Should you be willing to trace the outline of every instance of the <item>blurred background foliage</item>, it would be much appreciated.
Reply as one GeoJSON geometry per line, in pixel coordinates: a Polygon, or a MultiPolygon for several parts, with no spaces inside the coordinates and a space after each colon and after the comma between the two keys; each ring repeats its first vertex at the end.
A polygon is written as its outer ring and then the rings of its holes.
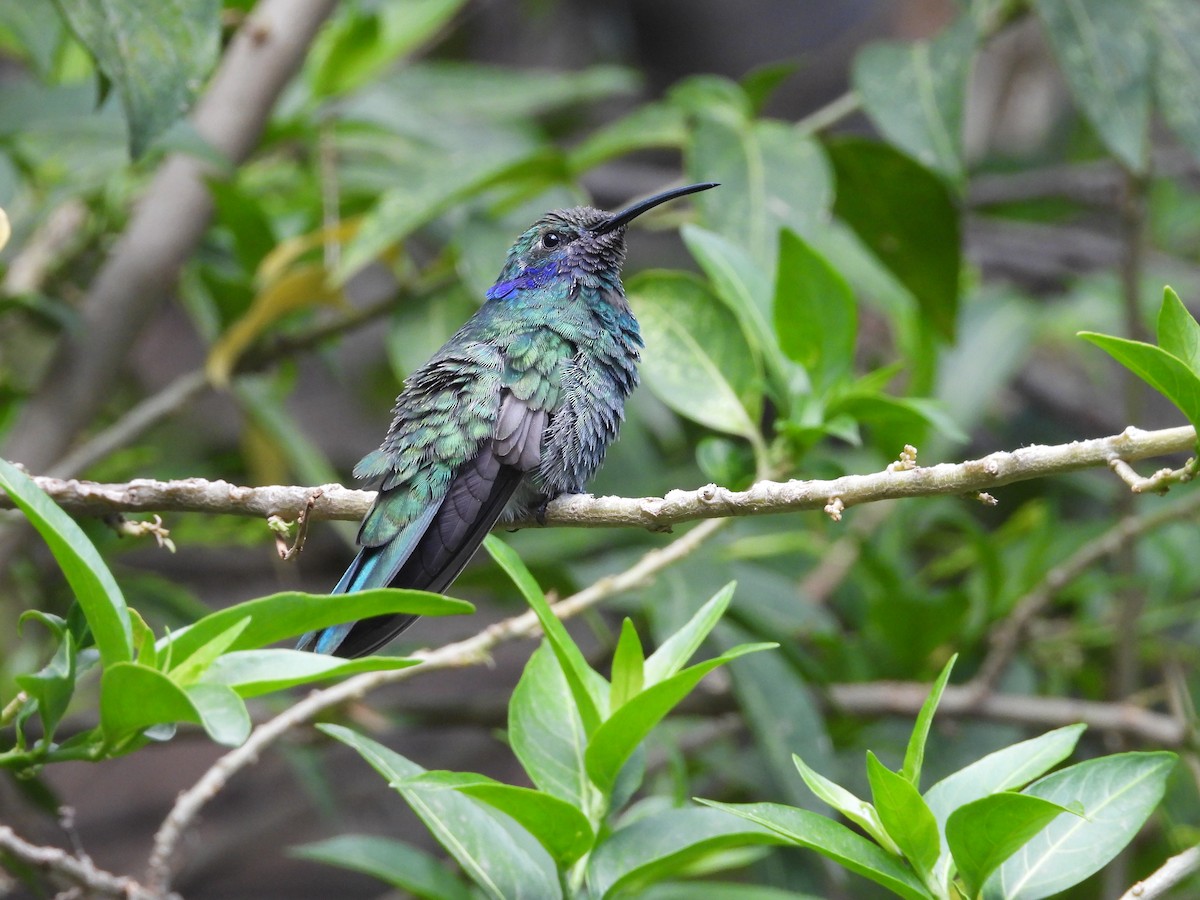
{"type": "MultiPolygon", "coordinates": [[[[232,166],[162,105],[187,103],[251,8],[248,2],[175,3],[165,78],[148,85],[113,65],[83,2],[0,4],[0,198],[14,233],[0,260],[0,443],[35,399],[58,340],[79,324],[78,304],[153,174],[171,152],[197,155],[211,164],[212,222],[159,312],[146,321],[77,447],[190,378],[194,386],[136,438],[77,463],[41,459],[33,468],[104,481],[198,476],[251,484],[345,482],[356,459],[379,442],[397,386],[480,304],[513,238],[546,209],[589,202],[607,209],[678,181],[720,180],[723,187],[657,213],[630,233],[626,285],[647,337],[643,382],[593,492],[634,496],[772,477],[824,478],[879,470],[912,443],[922,463],[960,460],[1003,449],[1182,423],[1174,408],[1128,381],[1075,331],[1147,335],[1165,282],[1189,303],[1200,302],[1200,8],[1188,0],[790,3],[366,0],[338,3],[245,164],[232,166]]],[[[1106,471],[1005,487],[995,508],[959,498],[884,503],[850,511],[840,524],[814,512],[735,521],[701,552],[572,629],[600,657],[611,651],[620,613],[665,636],[732,577],[739,588],[716,645],[778,640],[782,651],[738,660],[706,682],[698,702],[651,737],[648,794],[813,802],[798,788],[790,753],[861,793],[864,748],[896,762],[910,725],[830,709],[822,688],[838,682],[929,679],[958,651],[957,680],[978,670],[993,627],[1064,562],[1122,519],[1186,497],[1133,499],[1106,471]]],[[[1032,624],[998,687],[1012,693],[1140,702],[1181,715],[1190,744],[1199,639],[1192,520],[1147,532],[1057,591],[1054,604],[1032,624]]],[[[303,735],[216,806],[179,887],[192,896],[370,896],[375,884],[284,857],[285,845],[347,828],[428,839],[368,772],[342,772],[344,755],[303,735]]],[[[133,604],[159,632],[214,608],[284,588],[327,589],[351,555],[352,525],[318,526],[298,561],[280,563],[264,523],[244,518],[170,516],[175,556],[84,522],[133,604]]],[[[344,714],[425,764],[502,776],[494,738],[528,646],[498,655],[496,672],[471,671],[380,693],[344,714]]],[[[189,737],[113,765],[111,787],[78,796],[96,775],[80,763],[45,772],[41,786],[0,789],[6,817],[46,831],[29,796],[52,791],[79,808],[78,827],[96,860],[124,872],[175,791],[217,751],[189,737]]],[[[634,531],[551,529],[505,535],[548,589],[569,594],[671,538],[634,531]]],[[[41,549],[28,542],[4,560],[0,639],[0,701],[47,656],[46,634],[14,625],[26,608],[65,614],[71,597],[41,549]]],[[[1130,854],[1071,895],[1105,897],[1198,836],[1196,766],[1179,768],[1166,803],[1130,854]]],[[[432,645],[519,610],[519,598],[480,560],[452,591],[484,607],[474,622],[431,620],[405,634],[402,646],[432,645]]],[[[943,717],[927,765],[931,780],[1025,734],[1016,724],[943,717]]],[[[776,852],[747,859],[750,880],[830,896],[864,896],[807,855],[776,852]]],[[[1093,731],[1080,745],[1092,754],[1146,742],[1093,731]]]]}

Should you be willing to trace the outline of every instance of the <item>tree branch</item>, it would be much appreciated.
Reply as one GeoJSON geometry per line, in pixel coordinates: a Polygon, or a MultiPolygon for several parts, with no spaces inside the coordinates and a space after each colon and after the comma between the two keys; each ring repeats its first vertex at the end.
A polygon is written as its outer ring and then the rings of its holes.
{"type": "MultiPolygon", "coordinates": [[[[127,229],[83,299],[80,325],[59,347],[47,379],[14,425],[4,455],[44,469],[63,455],[80,429],[88,423],[109,393],[111,384],[141,327],[174,286],[178,271],[206,230],[213,205],[204,180],[210,169],[197,158],[176,154],[162,166],[138,206],[127,229]]],[[[302,63],[314,33],[335,6],[334,0],[261,0],[233,39],[205,95],[197,104],[192,120],[198,133],[218,151],[236,163],[244,159],[254,147],[278,95],[302,63]]]]}
{"type": "Polygon", "coordinates": [[[1200,847],[1194,846],[1170,858],[1155,873],[1133,885],[1119,900],[1152,900],[1164,895],[1170,888],[1200,869],[1200,847]]]}
{"type": "MultiPolygon", "coordinates": [[[[11,827],[0,825],[0,851],[31,866],[87,891],[87,896],[115,897],[124,900],[150,900],[155,897],[161,900],[162,894],[153,892],[127,876],[117,876],[96,867],[90,859],[73,855],[60,848],[34,845],[17,836],[11,827]]],[[[171,893],[168,897],[178,897],[171,893]]]]}
{"type": "MultiPolygon", "coordinates": [[[[1113,459],[1135,460],[1194,450],[1196,435],[1191,426],[1150,432],[1130,427],[1119,435],[1052,446],[1035,445],[956,464],[897,466],[873,474],[844,476],[830,481],[761,481],[741,492],[710,485],[692,491],[674,490],[660,498],[629,498],[574,495],[561,497],[549,504],[543,523],[523,519],[500,527],[570,526],[583,527],[642,527],[661,532],[681,523],[702,519],[769,514],[813,509],[840,510],[864,503],[921,496],[974,495],[1011,483],[1109,465],[1113,459]]],[[[349,489],[339,485],[246,487],[195,478],[168,482],[140,479],[124,484],[106,484],[39,477],[34,480],[63,508],[75,514],[104,516],[114,513],[185,512],[295,518],[319,489],[321,493],[312,509],[312,519],[360,520],[374,498],[374,492],[349,489]]],[[[11,502],[0,496],[0,507],[11,507],[11,502]]]]}

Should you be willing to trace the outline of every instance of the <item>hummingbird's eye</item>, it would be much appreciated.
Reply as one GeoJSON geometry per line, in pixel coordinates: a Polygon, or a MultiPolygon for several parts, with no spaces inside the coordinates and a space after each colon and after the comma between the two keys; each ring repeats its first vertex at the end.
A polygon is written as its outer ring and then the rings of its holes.
{"type": "Polygon", "coordinates": [[[551,231],[546,233],[542,236],[541,243],[544,249],[551,250],[561,245],[563,241],[562,235],[556,232],[551,231]]]}

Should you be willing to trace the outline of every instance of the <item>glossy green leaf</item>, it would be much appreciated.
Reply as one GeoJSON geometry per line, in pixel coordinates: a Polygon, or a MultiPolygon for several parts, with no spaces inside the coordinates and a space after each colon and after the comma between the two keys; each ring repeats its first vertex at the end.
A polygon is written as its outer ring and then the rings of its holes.
{"type": "Polygon", "coordinates": [[[373,876],[422,900],[470,900],[472,893],[444,864],[427,853],[406,843],[375,835],[345,834],[322,841],[291,848],[288,855],[332,865],[373,876]]]}
{"type": "Polygon", "coordinates": [[[762,374],[738,318],[696,278],[679,272],[646,272],[627,281],[627,290],[632,306],[640,322],[645,345],[641,371],[648,387],[664,402],[679,414],[712,429],[755,440],[762,406],[762,374]]]}
{"type": "Polygon", "coordinates": [[[965,98],[977,36],[973,22],[965,15],[934,39],[909,42],[880,42],[871,44],[856,53],[852,73],[852,82],[862,101],[865,110],[884,136],[927,167],[957,180],[963,178],[962,140],[965,98]]]}
{"type": "Polygon", "coordinates": [[[7,461],[0,459],[0,487],[36,528],[51,550],[87,620],[103,663],[107,665],[133,659],[132,633],[124,597],[104,561],[78,525],[42,491],[29,477],[7,461]]]}
{"type": "Polygon", "coordinates": [[[1162,348],[1142,342],[1091,332],[1080,332],[1079,336],[1098,346],[1176,405],[1192,425],[1200,428],[1200,375],[1190,369],[1186,363],[1162,348]]]}
{"type": "Polygon", "coordinates": [[[774,648],[777,644],[765,643],[736,647],[718,657],[693,666],[648,687],[610,715],[590,737],[585,754],[586,771],[596,787],[606,794],[611,791],[621,769],[637,747],[656,725],[713,669],[744,654],[774,648]]]}
{"type": "Polygon", "coordinates": [[[823,227],[832,197],[832,181],[826,160],[818,144],[794,126],[771,120],[726,120],[705,116],[695,125],[685,159],[689,180],[721,182],[721,189],[697,195],[694,201],[701,211],[703,225],[744,248],[766,274],[775,271],[779,229],[788,227],[806,236],[823,227]]]}
{"type": "Polygon", "coordinates": [[[904,862],[842,824],[807,810],[771,803],[730,804],[700,799],[703,804],[744,818],[770,829],[785,838],[792,844],[813,850],[847,869],[873,881],[907,900],[930,900],[932,895],[904,862]]]}
{"type": "Polygon", "coordinates": [[[951,814],[946,824],[946,838],[958,872],[972,897],[976,895],[986,879],[1009,857],[1061,814],[1073,812],[1056,803],[1036,796],[1009,792],[1002,792],[987,796],[960,807],[951,814]]]}
{"type": "Polygon", "coordinates": [[[1155,90],[1158,108],[1170,128],[1196,159],[1200,159],[1200,106],[1195,102],[1200,93],[1200,6],[1190,0],[1149,0],[1150,16],[1156,39],[1155,90]]]}
{"type": "Polygon", "coordinates": [[[615,710],[640,692],[643,688],[645,659],[640,639],[630,618],[624,618],[619,639],[613,655],[610,700],[610,708],[615,710]]]}
{"type": "Polygon", "coordinates": [[[674,675],[682,669],[696,652],[727,610],[736,588],[736,582],[729,582],[699,608],[684,625],[672,633],[645,662],[645,681],[647,685],[656,684],[674,675]]]}
{"type": "Polygon", "coordinates": [[[1164,290],[1164,296],[1157,322],[1157,339],[1160,347],[1186,364],[1192,372],[1200,375],[1200,325],[1180,299],[1173,289],[1168,286],[1164,290]]]}
{"type": "Polygon", "coordinates": [[[408,614],[431,616],[470,614],[475,608],[466,602],[423,591],[392,589],[374,589],[346,594],[325,595],[288,591],[241,603],[213,613],[185,628],[159,640],[158,647],[160,657],[169,647],[175,665],[242,619],[249,617],[250,623],[228,649],[233,650],[255,649],[282,640],[296,637],[308,631],[378,615],[408,614]]]}
{"type": "Polygon", "coordinates": [[[591,849],[595,837],[587,817],[574,805],[550,794],[533,789],[508,785],[474,773],[443,771],[429,771],[402,782],[417,791],[454,790],[479,800],[511,817],[537,839],[561,867],[568,868],[591,849]]]}
{"type": "Polygon", "coordinates": [[[558,659],[578,709],[586,732],[590,735],[600,723],[606,703],[600,686],[605,682],[588,664],[579,648],[570,636],[561,620],[553,614],[542,590],[528,568],[513,549],[493,535],[488,535],[482,544],[492,558],[514,582],[537,617],[549,644],[558,659]]]}
{"type": "Polygon", "coordinates": [[[925,322],[944,338],[953,338],[957,319],[961,257],[959,212],[945,184],[933,174],[889,145],[856,138],[831,139],[826,145],[837,179],[836,214],[849,225],[873,253],[915,297],[925,322]]]}
{"type": "MultiPolygon", "coordinates": [[[[713,809],[678,808],[647,816],[615,831],[599,846],[589,860],[587,878],[594,895],[599,898],[639,895],[647,886],[723,849],[766,844],[785,844],[784,839],[770,829],[713,809]]],[[[695,896],[706,895],[697,884],[695,896]]]]}
{"type": "Polygon", "coordinates": [[[203,683],[224,685],[233,689],[239,696],[246,698],[286,689],[291,687],[346,677],[360,672],[391,670],[410,667],[418,664],[420,660],[400,657],[371,656],[348,660],[338,657],[287,649],[262,649],[226,652],[205,669],[199,680],[203,683]]]}
{"type": "Polygon", "coordinates": [[[958,443],[966,443],[970,437],[941,401],[918,397],[897,397],[880,393],[868,393],[852,389],[846,393],[839,392],[826,408],[826,419],[832,420],[841,415],[848,416],[871,430],[872,441],[876,446],[892,452],[907,443],[919,446],[924,442],[924,436],[931,427],[948,440],[958,443]]]}
{"type": "Polygon", "coordinates": [[[451,790],[427,791],[405,786],[406,780],[423,773],[424,769],[401,755],[344,727],[333,725],[319,725],[320,730],[353,748],[397,790],[434,836],[487,896],[499,900],[553,900],[562,896],[556,869],[550,856],[530,834],[510,819],[477,800],[451,790]]]}
{"type": "Polygon", "coordinates": [[[936,820],[913,784],[905,777],[886,768],[871,751],[867,753],[867,771],[874,805],[880,820],[892,839],[912,865],[927,883],[931,881],[940,853],[940,836],[936,820]]]}
{"type": "Polygon", "coordinates": [[[100,69],[116,88],[126,112],[132,156],[139,157],[150,143],[185,113],[214,65],[219,51],[221,3],[217,0],[165,0],[150,5],[134,0],[54,0],[73,31],[94,56],[100,69]]]}
{"type": "MultiPolygon", "coordinates": [[[[1070,756],[1086,726],[1078,724],[1056,729],[1034,738],[1019,742],[989,754],[938,782],[927,791],[924,797],[944,836],[947,819],[957,809],[996,792],[1020,789],[1070,756]]],[[[938,865],[939,876],[944,880],[948,875],[951,858],[948,846],[944,843],[938,865]]]]}
{"type": "Polygon", "coordinates": [[[813,794],[857,824],[877,843],[886,850],[899,856],[902,852],[885,830],[873,805],[862,800],[846,789],[821,775],[810,767],[797,755],[793,755],[793,761],[802,778],[813,794]]]}
{"type": "Polygon", "coordinates": [[[983,895],[986,900],[1037,900],[1058,894],[1101,869],[1132,840],[1163,797],[1168,777],[1176,762],[1175,754],[1165,752],[1119,754],[1090,760],[1056,772],[1031,785],[1023,792],[1065,806],[1082,805],[1083,817],[1063,814],[1008,859],[985,883],[983,895]]]}
{"type": "Polygon", "coordinates": [[[1109,150],[1128,167],[1139,172],[1144,171],[1147,163],[1152,68],[1154,48],[1150,36],[1151,23],[1146,4],[1117,0],[1034,0],[1033,7],[1043,23],[1058,62],[1083,113],[1109,150]]]}
{"type": "Polygon", "coordinates": [[[919,790],[921,773],[926,745],[931,724],[957,658],[956,653],[946,663],[935,682],[918,715],[907,747],[903,765],[900,774],[919,790]]]}
{"type": "Polygon", "coordinates": [[[785,229],[780,236],[779,260],[774,295],[774,329],[783,353],[806,368],[816,386],[826,388],[852,370],[857,328],[857,311],[853,294],[845,279],[798,234],[785,229]]]}
{"type": "Polygon", "coordinates": [[[105,668],[101,678],[100,703],[100,725],[107,745],[111,747],[121,740],[152,726],[185,722],[202,725],[214,741],[232,746],[242,743],[249,730],[249,718],[244,706],[233,692],[217,686],[194,685],[185,690],[161,672],[132,663],[122,662],[105,668]]]}
{"type": "Polygon", "coordinates": [[[587,739],[579,712],[559,662],[548,643],[544,641],[530,657],[510,701],[508,715],[508,740],[515,754],[533,783],[539,788],[582,809],[588,808],[591,789],[584,761],[587,739]]]}
{"type": "Polygon", "coordinates": [[[199,683],[185,686],[184,691],[199,715],[201,724],[212,739],[218,743],[230,746],[237,746],[243,743],[248,736],[252,726],[248,711],[245,704],[235,691],[224,685],[199,683]]]}

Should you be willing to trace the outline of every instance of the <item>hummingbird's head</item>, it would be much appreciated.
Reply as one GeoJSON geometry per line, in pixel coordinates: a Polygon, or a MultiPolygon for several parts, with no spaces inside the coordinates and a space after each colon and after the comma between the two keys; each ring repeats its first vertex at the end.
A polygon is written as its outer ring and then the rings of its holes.
{"type": "Polygon", "coordinates": [[[579,207],[549,211],[520,237],[510,250],[506,263],[495,286],[488,293],[489,299],[506,296],[518,288],[539,286],[558,276],[566,275],[585,282],[618,279],[625,257],[625,227],[632,219],[669,200],[715,187],[717,183],[699,183],[662,192],[614,214],[590,207],[579,207]]]}

